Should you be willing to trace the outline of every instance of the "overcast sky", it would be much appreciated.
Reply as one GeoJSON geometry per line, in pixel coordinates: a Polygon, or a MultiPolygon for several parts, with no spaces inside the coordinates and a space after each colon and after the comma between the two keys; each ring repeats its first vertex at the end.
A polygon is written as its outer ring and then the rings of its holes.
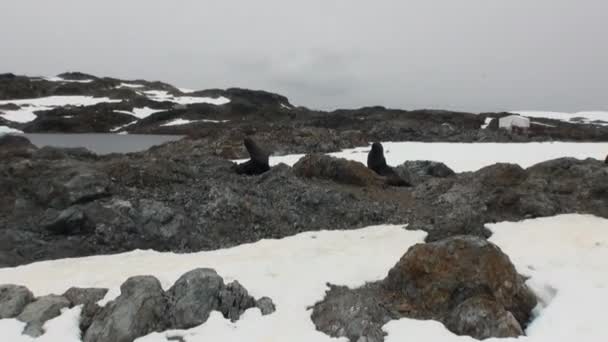
{"type": "Polygon", "coordinates": [[[536,109],[561,111],[608,110],[608,0],[389,0],[384,1],[330,0],[232,0],[214,1],[192,0],[110,0],[98,1],[76,0],[0,0],[0,71],[32,75],[52,75],[68,70],[75,70],[106,76],[163,80],[178,86],[200,89],[235,86],[266,90],[284,94],[295,104],[316,108],[355,107],[374,104],[408,109],[435,108],[475,111],[536,109]]]}

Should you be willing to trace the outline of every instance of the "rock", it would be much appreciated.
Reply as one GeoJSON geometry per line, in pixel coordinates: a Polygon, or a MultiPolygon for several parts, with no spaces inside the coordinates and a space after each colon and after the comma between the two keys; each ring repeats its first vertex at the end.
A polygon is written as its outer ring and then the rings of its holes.
{"type": "Polygon", "coordinates": [[[14,318],[20,314],[26,306],[34,300],[34,296],[30,290],[23,286],[13,285],[0,285],[0,319],[14,318]]]}
{"type": "Polygon", "coordinates": [[[424,182],[431,178],[446,178],[455,175],[455,172],[443,163],[431,161],[407,161],[395,168],[395,172],[401,176],[401,178],[408,179],[411,184],[419,184],[424,182]]]}
{"type": "Polygon", "coordinates": [[[82,288],[72,287],[65,292],[62,296],[69,300],[72,306],[84,305],[97,302],[103,299],[107,293],[109,289],[101,288],[82,288]]]}
{"type": "Polygon", "coordinates": [[[148,334],[152,332],[165,330],[169,325],[167,314],[169,305],[168,300],[158,280],[150,276],[129,277],[121,286],[121,293],[119,297],[109,303],[96,314],[84,337],[83,342],[103,342],[107,341],[122,342],[131,342],[137,338],[148,334]]]}
{"type": "Polygon", "coordinates": [[[294,173],[300,177],[326,179],[339,183],[358,186],[380,186],[384,183],[382,179],[362,164],[358,162],[337,158],[331,156],[318,154],[310,154],[300,159],[293,167],[294,173]]]}
{"type": "Polygon", "coordinates": [[[36,151],[36,147],[26,138],[24,136],[11,134],[0,134],[0,158],[5,159],[5,158],[20,157],[28,157],[36,151]]]}
{"type": "Polygon", "coordinates": [[[87,225],[87,219],[83,211],[77,207],[71,207],[57,213],[55,210],[49,210],[47,218],[40,224],[44,229],[56,234],[65,235],[70,235],[78,233],[82,233],[88,230],[87,225]]]}
{"type": "Polygon", "coordinates": [[[383,342],[385,334],[382,329],[383,325],[395,318],[378,299],[379,287],[369,284],[361,288],[352,291],[346,287],[331,285],[324,300],[314,305],[311,317],[317,329],[333,337],[346,337],[352,342],[364,341],[369,342],[383,342]]]}
{"type": "Polygon", "coordinates": [[[61,309],[70,307],[70,303],[68,299],[62,296],[48,295],[37,299],[26,306],[17,319],[27,324],[23,332],[23,333],[33,337],[37,337],[44,334],[43,326],[45,322],[60,315],[61,313],[61,309]]]}
{"type": "Polygon", "coordinates": [[[502,306],[493,300],[482,296],[478,296],[467,299],[455,307],[446,319],[445,324],[449,330],[458,335],[467,335],[479,340],[482,340],[493,337],[498,338],[517,337],[525,334],[521,326],[512,313],[508,311],[502,306]]]}
{"type": "Polygon", "coordinates": [[[524,169],[516,164],[498,163],[483,168],[476,172],[477,179],[485,185],[495,187],[512,187],[521,184],[526,179],[527,175],[524,169]]]}
{"type": "Polygon", "coordinates": [[[139,201],[139,212],[130,214],[138,219],[140,230],[145,234],[149,236],[166,239],[176,236],[182,228],[185,222],[183,215],[177,213],[172,209],[161,202],[147,199],[143,199],[139,201]]]}
{"type": "Polygon", "coordinates": [[[383,147],[380,143],[376,142],[377,143],[373,143],[370,151],[368,155],[367,164],[368,168],[369,168],[378,174],[387,178],[387,184],[395,186],[407,186],[412,185],[400,176],[390,167],[387,164],[384,156],[383,147]]]}
{"type": "Polygon", "coordinates": [[[234,322],[237,321],[243,312],[248,309],[256,306],[256,302],[254,298],[250,296],[247,291],[238,281],[234,281],[221,290],[219,294],[219,303],[218,310],[228,319],[234,322]]]}
{"type": "Polygon", "coordinates": [[[262,174],[270,169],[269,162],[269,157],[270,153],[259,146],[250,138],[245,138],[244,144],[250,156],[250,160],[244,163],[238,164],[235,169],[237,174],[256,175],[262,174]]]}
{"type": "Polygon", "coordinates": [[[171,300],[171,311],[166,315],[170,317],[172,326],[177,329],[188,329],[206,322],[211,311],[216,310],[219,306],[219,294],[224,288],[224,284],[223,280],[214,270],[210,269],[199,268],[191,271],[181,276],[171,288],[167,292],[171,300]]]}
{"type": "Polygon", "coordinates": [[[429,318],[444,316],[446,312],[468,298],[477,295],[487,295],[494,299],[499,305],[513,314],[522,327],[526,326],[530,318],[531,310],[536,306],[536,299],[507,256],[496,246],[482,238],[471,236],[457,236],[436,242],[412,246],[408,251],[390,271],[383,283],[385,288],[429,318]]]}
{"type": "Polygon", "coordinates": [[[336,286],[331,286],[324,299],[314,305],[311,317],[317,329],[333,337],[347,337],[351,342],[364,341],[382,341],[384,335],[382,328],[388,321],[403,318],[440,321],[454,333],[481,339],[493,337],[516,337],[521,336],[530,319],[532,310],[537,302],[531,290],[525,285],[523,277],[518,274],[507,256],[496,246],[484,239],[473,236],[457,236],[440,241],[412,246],[390,271],[385,279],[356,289],[336,286]]]}
{"type": "Polygon", "coordinates": [[[276,311],[276,308],[272,300],[268,297],[263,297],[259,299],[256,302],[255,306],[260,309],[262,315],[267,315],[271,314],[276,311]]]}

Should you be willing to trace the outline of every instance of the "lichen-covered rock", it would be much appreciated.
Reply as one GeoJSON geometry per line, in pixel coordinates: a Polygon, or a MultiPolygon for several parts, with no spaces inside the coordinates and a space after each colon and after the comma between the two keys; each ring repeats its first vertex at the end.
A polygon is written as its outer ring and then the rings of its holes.
{"type": "Polygon", "coordinates": [[[43,326],[45,322],[60,315],[61,313],[61,309],[70,307],[70,301],[66,298],[62,296],[52,295],[51,295],[38,298],[26,306],[17,319],[25,323],[27,323],[24,329],[23,333],[33,337],[41,336],[44,333],[43,326]]]}
{"type": "Polygon", "coordinates": [[[14,318],[20,314],[26,306],[34,300],[34,296],[30,290],[23,286],[13,285],[0,285],[0,319],[14,318]]]}
{"type": "Polygon", "coordinates": [[[472,236],[457,236],[440,241],[412,246],[390,271],[384,280],[366,285],[357,289],[332,286],[323,300],[315,305],[311,317],[317,328],[333,337],[348,337],[350,341],[382,341],[384,334],[380,328],[390,320],[406,317],[416,319],[440,321],[454,333],[481,339],[492,337],[514,337],[521,336],[530,319],[532,310],[537,302],[535,297],[506,255],[496,246],[484,239],[472,236]]]}
{"type": "Polygon", "coordinates": [[[336,158],[331,156],[316,154],[309,154],[300,159],[293,167],[295,174],[301,177],[312,178],[326,179],[345,184],[360,186],[380,186],[385,182],[377,175],[361,163],[344,159],[336,158]]]}
{"type": "Polygon", "coordinates": [[[91,303],[95,303],[103,299],[107,293],[109,289],[101,288],[84,288],[72,287],[67,290],[63,295],[63,297],[67,298],[70,302],[72,306],[83,305],[91,303]]]}

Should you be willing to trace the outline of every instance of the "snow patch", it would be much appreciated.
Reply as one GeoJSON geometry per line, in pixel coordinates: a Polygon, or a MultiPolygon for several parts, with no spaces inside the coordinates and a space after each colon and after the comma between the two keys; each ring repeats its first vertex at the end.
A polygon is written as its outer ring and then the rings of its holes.
{"type": "Polygon", "coordinates": [[[23,132],[19,130],[6,126],[0,126],[0,136],[6,134],[23,134],[23,132]]]}
{"type": "Polygon", "coordinates": [[[124,125],[119,126],[111,129],[110,132],[115,132],[132,125],[138,122],[138,120],[134,120],[136,121],[133,121],[124,125]]]}
{"type": "Polygon", "coordinates": [[[117,88],[142,88],[146,86],[140,84],[126,83],[122,82],[117,88]]]}
{"type": "Polygon", "coordinates": [[[178,118],[179,119],[176,119],[161,125],[162,126],[174,126],[183,125],[191,123],[201,122],[212,123],[224,123],[230,121],[228,120],[210,120],[206,119],[196,120],[190,120],[178,118]]]}
{"type": "MultiPolygon", "coordinates": [[[[518,164],[522,167],[526,168],[543,161],[564,157],[572,157],[580,159],[593,158],[604,161],[608,148],[608,143],[577,143],[555,142],[531,143],[435,143],[413,142],[383,142],[386,160],[389,165],[397,166],[408,160],[429,160],[442,162],[457,172],[475,171],[486,166],[501,162],[518,164]]],[[[357,161],[366,164],[370,147],[359,147],[328,154],[337,157],[357,161]]],[[[272,166],[282,163],[292,166],[305,154],[293,154],[282,156],[273,156],[269,159],[272,166]]],[[[241,162],[248,159],[234,161],[241,162]]]]}
{"type": "Polygon", "coordinates": [[[105,97],[77,96],[49,96],[51,97],[46,97],[31,99],[5,100],[0,101],[0,105],[7,104],[14,104],[20,106],[21,108],[17,110],[4,110],[4,114],[0,114],[4,119],[15,122],[24,123],[30,122],[36,119],[34,112],[39,111],[50,110],[57,107],[64,106],[89,106],[104,102],[111,103],[120,102],[123,100],[116,100],[105,97]]]}
{"type": "Polygon", "coordinates": [[[172,103],[187,105],[187,104],[204,103],[216,105],[223,105],[228,103],[231,101],[228,98],[221,96],[217,98],[205,97],[176,96],[171,95],[168,91],[160,90],[150,90],[148,91],[144,91],[144,94],[152,100],[161,102],[165,101],[174,102],[172,103]]]}
{"type": "Polygon", "coordinates": [[[94,81],[93,79],[77,80],[71,80],[65,79],[57,76],[53,76],[51,77],[42,77],[42,79],[53,82],[62,82],[81,83],[90,83],[94,81]]]}
{"type": "Polygon", "coordinates": [[[141,108],[135,108],[131,111],[114,110],[118,113],[133,115],[139,119],[143,119],[155,113],[165,111],[164,109],[154,109],[147,107],[143,107],[141,108]]]}
{"type": "Polygon", "coordinates": [[[484,124],[481,127],[481,129],[486,129],[489,125],[493,119],[492,117],[486,117],[485,120],[484,124]]]}

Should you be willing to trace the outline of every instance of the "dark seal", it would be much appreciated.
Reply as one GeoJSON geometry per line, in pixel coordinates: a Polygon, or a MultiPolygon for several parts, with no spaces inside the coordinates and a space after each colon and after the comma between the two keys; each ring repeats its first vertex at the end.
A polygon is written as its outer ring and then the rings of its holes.
{"type": "Polygon", "coordinates": [[[259,146],[250,138],[244,138],[244,144],[250,156],[250,160],[244,163],[238,164],[235,169],[237,174],[256,175],[262,174],[270,169],[269,162],[269,157],[270,153],[263,149],[259,146]]]}
{"type": "Polygon", "coordinates": [[[384,156],[383,147],[380,143],[376,142],[377,143],[373,143],[370,151],[368,155],[367,166],[379,175],[386,177],[388,185],[397,186],[410,186],[411,184],[399,176],[392,168],[387,165],[386,160],[384,156]]]}

